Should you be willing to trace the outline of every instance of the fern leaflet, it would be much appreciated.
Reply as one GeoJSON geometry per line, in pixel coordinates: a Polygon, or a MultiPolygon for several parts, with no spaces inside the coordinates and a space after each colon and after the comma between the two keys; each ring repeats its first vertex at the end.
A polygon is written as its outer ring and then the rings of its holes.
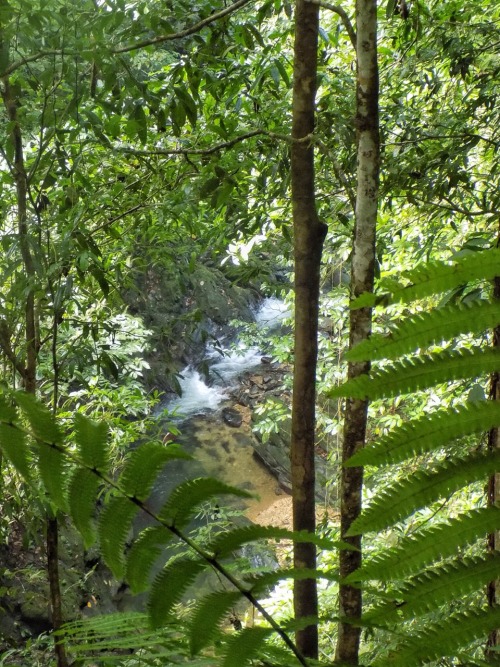
{"type": "Polygon", "coordinates": [[[200,601],[196,605],[191,618],[190,648],[193,655],[197,654],[211,642],[217,634],[220,625],[229,610],[242,599],[242,594],[238,591],[218,591],[206,596],[200,601]]]}
{"type": "Polygon", "coordinates": [[[432,571],[428,571],[415,577],[399,590],[389,595],[395,597],[394,602],[386,603],[374,609],[364,616],[363,620],[377,625],[396,622],[402,619],[415,618],[446,603],[448,604],[498,578],[500,571],[500,556],[488,555],[484,557],[470,558],[445,564],[432,571]]]}
{"type": "MultiPolygon", "coordinates": [[[[260,651],[267,638],[272,634],[273,630],[269,628],[259,627],[254,627],[250,628],[246,628],[242,630],[227,642],[224,658],[222,663],[222,667],[245,667],[260,651]]],[[[289,659],[292,660],[291,654],[289,659]]]]}
{"type": "Polygon", "coordinates": [[[393,430],[386,436],[379,439],[376,443],[361,450],[346,462],[347,466],[379,465],[385,463],[394,464],[416,455],[442,447],[444,443],[462,436],[477,432],[486,431],[495,426],[500,425],[500,403],[493,401],[472,402],[454,409],[443,409],[409,422],[393,430]]]}
{"type": "Polygon", "coordinates": [[[497,348],[485,349],[478,348],[470,350],[445,351],[441,353],[412,358],[389,365],[385,369],[375,372],[370,376],[362,375],[326,392],[328,398],[347,397],[371,400],[408,393],[428,388],[437,384],[465,378],[473,378],[480,375],[493,372],[500,368],[500,352],[497,348]]]}
{"type": "Polygon", "coordinates": [[[353,309],[378,305],[387,305],[398,302],[407,303],[449,290],[469,282],[479,280],[491,280],[500,273],[500,252],[496,247],[485,251],[445,261],[428,262],[402,274],[402,278],[412,284],[404,286],[391,280],[381,280],[379,286],[382,290],[386,289],[390,293],[382,294],[364,293],[350,304],[353,309]]]}
{"type": "Polygon", "coordinates": [[[190,585],[192,585],[199,574],[207,567],[207,562],[200,560],[196,560],[182,559],[166,565],[163,569],[157,576],[154,581],[148,601],[148,609],[152,625],[155,628],[162,626],[167,620],[172,612],[173,606],[181,601],[184,594],[190,585]]]}
{"type": "Polygon", "coordinates": [[[67,498],[65,493],[66,485],[67,461],[60,449],[54,445],[45,443],[38,440],[36,444],[36,448],[38,455],[38,465],[41,477],[45,488],[51,501],[56,505],[56,507],[66,513],[68,512],[67,498]]]}
{"type": "Polygon", "coordinates": [[[354,535],[367,532],[383,530],[395,522],[409,516],[412,512],[448,495],[462,487],[495,472],[500,467],[500,450],[486,454],[474,454],[467,457],[444,462],[433,471],[427,472],[416,472],[410,478],[394,484],[383,490],[371,503],[353,523],[347,535],[354,535]]]}
{"type": "Polygon", "coordinates": [[[174,535],[163,526],[155,526],[144,529],[134,541],[127,556],[126,565],[126,579],[130,586],[132,593],[136,594],[143,591],[147,588],[152,567],[161,554],[163,545],[164,547],[174,535]]]}
{"type": "Polygon", "coordinates": [[[245,498],[251,498],[252,494],[232,486],[227,485],[220,481],[212,478],[197,478],[199,479],[189,480],[180,484],[172,491],[169,498],[160,511],[159,518],[169,525],[180,528],[186,525],[191,519],[199,505],[215,496],[227,494],[245,498]]]}
{"type": "Polygon", "coordinates": [[[429,312],[420,313],[404,319],[402,323],[394,326],[387,335],[375,335],[357,345],[346,354],[346,359],[352,361],[376,360],[386,358],[393,358],[456,336],[466,331],[470,333],[479,333],[487,329],[496,327],[500,320],[500,314],[498,304],[494,302],[477,301],[467,305],[463,304],[437,308],[429,312]]]}
{"type": "Polygon", "coordinates": [[[100,482],[99,478],[87,468],[76,468],[71,477],[68,487],[68,499],[70,514],[77,529],[83,537],[85,549],[89,547],[95,542],[96,532],[94,522],[94,517],[97,494],[99,488],[100,482]]]}
{"type": "Polygon", "coordinates": [[[32,461],[25,434],[14,424],[0,422],[0,447],[15,468],[24,478],[28,483],[32,484],[32,470],[31,472],[32,461]]]}
{"type": "Polygon", "coordinates": [[[76,442],[82,462],[90,468],[104,474],[107,473],[109,464],[108,459],[108,430],[106,424],[102,422],[97,423],[77,412],[74,419],[76,442]]]}
{"type": "Polygon", "coordinates": [[[131,530],[133,520],[139,509],[128,497],[113,497],[108,503],[103,510],[100,517],[98,528],[102,555],[106,563],[115,576],[119,580],[123,578],[124,570],[125,558],[123,553],[129,531],[131,530]]]}
{"type": "Polygon", "coordinates": [[[337,545],[333,541],[305,531],[290,531],[286,529],[272,526],[262,526],[255,524],[254,525],[241,527],[225,532],[219,533],[207,547],[207,551],[213,553],[214,557],[221,558],[229,555],[238,549],[243,545],[261,539],[273,539],[278,540],[282,539],[291,540],[297,542],[307,542],[316,544],[319,547],[326,550],[332,550],[337,545]]]}
{"type": "Polygon", "coordinates": [[[180,446],[174,444],[166,446],[157,442],[149,442],[142,444],[133,451],[126,463],[123,471],[120,476],[119,485],[128,496],[142,501],[146,500],[150,493],[157,476],[168,461],[175,459],[192,459],[190,455],[184,452],[180,446]]]}
{"type": "Polygon", "coordinates": [[[346,583],[367,581],[371,579],[378,579],[382,581],[389,581],[403,578],[416,572],[439,558],[445,558],[455,553],[457,548],[471,543],[477,538],[485,536],[492,531],[500,529],[500,510],[496,507],[487,507],[471,511],[451,520],[447,523],[431,527],[401,541],[398,547],[386,550],[383,554],[365,562],[363,566],[345,579],[346,583]]]}
{"type": "Polygon", "coordinates": [[[461,647],[489,633],[500,625],[500,607],[490,609],[474,610],[452,616],[440,623],[434,623],[430,630],[423,632],[401,644],[389,654],[380,657],[372,663],[372,667],[385,667],[389,665],[396,667],[416,667],[436,659],[452,655],[461,647]]]}
{"type": "Polygon", "coordinates": [[[46,407],[38,401],[35,396],[21,391],[17,391],[14,396],[17,403],[21,408],[27,418],[34,436],[43,442],[50,444],[61,444],[63,441],[63,436],[54,417],[46,407]]]}

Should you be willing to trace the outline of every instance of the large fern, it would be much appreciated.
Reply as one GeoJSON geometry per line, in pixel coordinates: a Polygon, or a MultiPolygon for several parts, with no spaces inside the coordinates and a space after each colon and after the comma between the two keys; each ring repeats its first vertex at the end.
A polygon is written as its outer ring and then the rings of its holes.
{"type": "MultiPolygon", "coordinates": [[[[367,559],[361,568],[349,576],[348,582],[363,586],[377,602],[364,615],[362,623],[375,628],[384,627],[396,636],[407,635],[395,648],[382,652],[373,665],[422,665],[447,656],[462,655],[464,650],[499,624],[498,610],[484,609],[481,592],[487,583],[500,577],[500,555],[486,553],[486,535],[500,527],[500,508],[493,506],[475,510],[443,523],[416,532],[395,547],[388,548],[367,559]],[[457,601],[469,595],[470,604],[464,611],[456,613],[457,601]]],[[[463,442],[457,452],[457,438],[498,427],[500,423],[500,404],[483,401],[435,411],[405,423],[355,455],[346,466],[370,465],[377,468],[382,479],[390,478],[393,464],[398,464],[398,481],[377,485],[377,491],[366,508],[351,527],[350,534],[367,533],[390,529],[416,511],[421,510],[500,470],[500,453],[482,451],[476,444],[470,454],[463,454],[463,442]],[[429,455],[434,456],[434,463],[429,465],[429,455]]],[[[425,312],[401,319],[386,336],[377,335],[353,348],[347,356],[356,361],[391,359],[390,363],[332,390],[329,395],[373,399],[400,395],[463,379],[468,380],[500,370],[500,351],[477,344],[469,348],[466,343],[500,325],[500,304],[493,300],[475,302],[467,306],[457,305],[430,308],[424,304],[425,312]],[[431,344],[438,344],[445,348],[437,352],[428,351],[431,344]]],[[[404,275],[400,281],[381,281],[382,295],[362,295],[351,305],[355,308],[376,305],[385,306],[400,301],[407,303],[456,288],[468,281],[489,280],[500,273],[500,251],[494,250],[451,261],[428,264],[404,275]]]]}
{"type": "MultiPolygon", "coordinates": [[[[30,483],[41,489],[59,511],[69,512],[87,547],[98,540],[102,557],[115,576],[127,580],[133,592],[149,591],[147,604],[150,626],[160,628],[171,622],[175,606],[207,567],[216,571],[223,585],[222,589],[200,599],[186,630],[192,652],[197,653],[218,636],[217,631],[233,602],[245,599],[256,607],[267,624],[265,628],[250,628],[231,641],[221,658],[223,664],[243,667],[266,638],[277,633],[285,644],[284,650],[272,649],[274,658],[279,657],[282,665],[307,664],[296,648],[286,629],[278,624],[261,605],[258,596],[267,594],[269,587],[286,578],[332,577],[332,573],[300,569],[251,574],[243,570],[239,578],[224,561],[235,556],[242,545],[264,539],[283,539],[315,543],[324,548],[336,548],[338,544],[305,532],[294,532],[279,528],[258,526],[238,527],[218,535],[207,545],[199,545],[187,533],[190,521],[201,505],[215,496],[226,495],[249,497],[247,492],[210,478],[202,478],[183,482],[174,489],[157,513],[148,504],[149,495],[158,476],[169,462],[178,458],[190,458],[178,446],[149,442],[141,444],[130,452],[119,476],[112,475],[110,469],[110,447],[106,425],[92,421],[80,414],[75,415],[73,432],[66,437],[52,414],[39,402],[21,392],[10,392],[0,397],[0,447],[17,471],[30,483]],[[153,576],[164,556],[165,545],[172,539],[181,540],[190,551],[190,556],[174,559],[153,576]],[[134,519],[142,511],[152,524],[135,534],[134,519]],[[210,622],[203,633],[199,634],[200,618],[210,609],[210,622]]],[[[74,630],[84,631],[83,626],[67,627],[65,638],[70,651],[74,630]]],[[[76,657],[82,648],[75,645],[76,657]]]]}

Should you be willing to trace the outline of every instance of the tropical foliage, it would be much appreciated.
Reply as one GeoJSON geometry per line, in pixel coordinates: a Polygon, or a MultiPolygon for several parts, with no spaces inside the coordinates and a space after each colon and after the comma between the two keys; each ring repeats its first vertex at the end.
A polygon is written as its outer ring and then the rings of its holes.
{"type": "MultiPolygon", "coordinates": [[[[293,302],[288,281],[292,259],[290,178],[293,61],[295,4],[278,0],[211,2],[0,0],[0,71],[3,108],[0,124],[0,246],[0,440],[2,477],[0,534],[7,545],[16,543],[21,525],[26,548],[38,552],[42,533],[54,518],[70,517],[89,552],[104,560],[118,582],[124,578],[134,593],[147,593],[147,615],[112,614],[105,618],[75,621],[57,630],[56,637],[78,664],[239,664],[316,664],[299,653],[293,635],[319,619],[294,620],[290,606],[271,615],[262,601],[294,580],[320,580],[320,663],[332,664],[337,636],[338,550],[343,548],[330,506],[316,535],[254,525],[192,535],[190,520],[208,501],[247,493],[211,478],[178,484],[158,511],[151,508],[148,498],[164,467],[187,455],[177,444],[163,444],[154,410],[161,398],[157,389],[180,389],[176,377],[193,346],[215,334],[200,300],[201,266],[260,293],[280,293],[293,302]],[[319,569],[291,568],[254,572],[240,555],[245,544],[284,539],[317,546],[319,569]],[[243,599],[261,612],[255,626],[228,633],[221,625],[243,599]],[[222,585],[189,607],[185,594],[209,570],[215,571],[222,585]],[[168,547],[179,540],[185,547],[167,562],[168,547]],[[137,530],[137,515],[148,516],[149,526],[137,530]],[[171,302],[168,314],[161,312],[166,293],[171,302]]],[[[354,26],[361,5],[299,2],[321,6],[314,127],[304,146],[313,155],[318,219],[329,226],[322,257],[318,350],[316,454],[339,461],[345,398],[371,402],[365,447],[346,464],[351,469],[364,468],[366,506],[347,536],[363,535],[364,564],[341,583],[362,588],[365,604],[360,661],[367,665],[495,665],[495,630],[500,627],[494,582],[499,576],[495,536],[499,521],[492,477],[498,469],[498,451],[492,444],[500,422],[497,400],[486,400],[485,378],[499,371],[498,266],[499,132],[498,97],[500,8],[494,0],[383,1],[377,7],[381,168],[377,226],[376,294],[358,296],[351,312],[374,308],[373,336],[348,352],[349,280],[357,199],[356,38],[354,26]],[[345,383],[345,362],[373,365],[373,371],[345,383]]],[[[279,399],[259,407],[260,429],[267,436],[288,419],[287,391],[279,399]]],[[[36,645],[6,648],[0,664],[36,664],[36,645]]],[[[293,342],[284,333],[265,350],[276,360],[293,361],[293,342]]],[[[324,498],[335,504],[337,480],[332,479],[324,498]]],[[[58,667],[69,664],[59,652],[58,667]]]]}

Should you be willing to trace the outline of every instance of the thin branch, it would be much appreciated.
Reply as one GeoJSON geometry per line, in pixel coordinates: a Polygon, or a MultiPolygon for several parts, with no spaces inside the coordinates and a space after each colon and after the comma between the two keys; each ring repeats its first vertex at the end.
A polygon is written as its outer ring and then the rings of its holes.
{"type": "Polygon", "coordinates": [[[337,5],[333,5],[323,0],[306,0],[306,2],[316,5],[324,9],[326,9],[339,15],[349,36],[352,46],[356,49],[357,38],[356,37],[356,33],[347,13],[343,8],[337,5]]]}
{"type": "Polygon", "coordinates": [[[134,44],[116,48],[111,51],[116,54],[128,52],[149,46],[186,37],[199,31],[206,26],[232,13],[253,0],[237,0],[233,4],[218,12],[212,14],[204,19],[181,31],[164,35],[160,35],[156,37],[138,42],[134,44]]]}
{"type": "Polygon", "coordinates": [[[10,332],[7,324],[5,320],[1,318],[0,323],[0,348],[6,357],[24,381],[26,374],[26,369],[17,357],[11,346],[10,337],[10,332]]]}
{"type": "MultiPolygon", "coordinates": [[[[48,56],[63,55],[63,50],[57,49],[52,50],[46,50],[38,52],[30,56],[20,58],[9,65],[0,75],[1,78],[8,76],[24,65],[35,61],[48,56]]],[[[64,55],[72,55],[72,53],[68,51],[64,51],[64,55]]]]}

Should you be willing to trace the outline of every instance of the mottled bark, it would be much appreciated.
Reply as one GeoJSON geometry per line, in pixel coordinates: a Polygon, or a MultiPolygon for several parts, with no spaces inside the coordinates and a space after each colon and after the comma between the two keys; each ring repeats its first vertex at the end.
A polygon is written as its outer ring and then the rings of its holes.
{"type": "MultiPolygon", "coordinates": [[[[488,485],[488,506],[500,504],[500,473],[496,473],[490,477],[488,485]]],[[[488,603],[491,607],[498,606],[500,599],[500,584],[499,580],[495,580],[489,583],[487,590],[487,595],[488,603]]],[[[487,645],[488,647],[487,652],[489,657],[493,658],[498,655],[496,650],[489,650],[500,646],[500,629],[496,629],[489,634],[487,645]]],[[[500,372],[495,372],[491,374],[490,383],[490,400],[500,401],[500,372]]],[[[497,427],[490,430],[488,437],[488,450],[493,451],[500,449],[500,429],[497,427]]],[[[488,547],[493,552],[500,552],[500,531],[495,531],[488,536],[488,547]]],[[[496,277],[493,282],[493,295],[495,299],[500,301],[500,277],[496,277]]],[[[500,349],[500,325],[493,330],[493,346],[500,349]]],[[[500,235],[497,244],[500,245],[500,235]]]]}
{"type": "MultiPolygon", "coordinates": [[[[373,291],[375,256],[375,246],[380,158],[379,149],[377,35],[376,0],[357,0],[356,7],[357,80],[356,111],[357,146],[357,185],[355,226],[351,278],[351,295],[353,299],[365,291],[373,291]]],[[[363,475],[362,468],[344,468],[341,473],[341,538],[356,547],[359,551],[340,551],[340,575],[342,579],[361,566],[361,536],[346,537],[348,530],[361,511],[363,475]]],[[[346,405],[342,459],[346,461],[365,444],[368,402],[363,400],[349,399],[346,405]]],[[[360,628],[349,622],[340,622],[336,658],[346,664],[358,664],[360,628]]],[[[362,597],[360,589],[341,583],[339,593],[340,616],[354,622],[362,615],[362,597]]],[[[367,338],[371,332],[371,308],[350,311],[350,347],[367,338]]],[[[347,378],[351,379],[369,371],[369,363],[349,363],[347,378]]]]}
{"type": "MultiPolygon", "coordinates": [[[[309,141],[297,141],[312,134],[314,127],[314,115],[318,30],[318,7],[300,0],[296,3],[295,28],[293,107],[292,136],[291,163],[295,270],[295,308],[294,371],[291,450],[293,517],[294,530],[315,531],[315,471],[314,467],[315,403],[320,262],[326,226],[319,221],[315,205],[314,150],[309,141]]],[[[294,592],[294,611],[297,619],[309,616],[317,616],[318,610],[316,580],[295,581],[294,592]]],[[[296,633],[297,647],[304,656],[316,658],[318,654],[318,632],[316,623],[296,633]]],[[[316,568],[316,550],[313,544],[294,544],[294,567],[316,568]]]]}

